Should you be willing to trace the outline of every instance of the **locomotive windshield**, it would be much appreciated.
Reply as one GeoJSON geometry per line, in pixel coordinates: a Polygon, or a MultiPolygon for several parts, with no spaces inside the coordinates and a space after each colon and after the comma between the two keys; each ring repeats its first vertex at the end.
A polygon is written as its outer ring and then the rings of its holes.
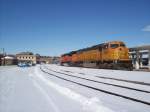
{"type": "Polygon", "coordinates": [[[111,48],[115,48],[119,47],[119,44],[111,44],[110,46],[111,48]]]}
{"type": "Polygon", "coordinates": [[[121,43],[123,44],[120,44],[120,47],[125,47],[125,44],[121,43]]]}

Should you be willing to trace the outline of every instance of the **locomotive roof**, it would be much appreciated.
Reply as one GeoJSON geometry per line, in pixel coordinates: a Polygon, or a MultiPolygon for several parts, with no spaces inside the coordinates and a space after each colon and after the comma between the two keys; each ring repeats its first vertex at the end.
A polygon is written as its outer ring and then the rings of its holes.
{"type": "Polygon", "coordinates": [[[60,55],[62,56],[71,55],[77,52],[78,51],[71,51],[71,52],[60,55]]]}
{"type": "Polygon", "coordinates": [[[115,42],[119,43],[117,42],[121,43],[125,43],[121,41],[109,41],[111,42],[107,42],[99,44],[89,47],[81,49],[74,51],[72,51],[68,53],[61,55],[63,56],[67,55],[71,55],[75,53],[80,53],[84,51],[91,50],[93,50],[101,47],[106,44],[111,43],[115,43],[115,42]]]}
{"type": "Polygon", "coordinates": [[[90,50],[94,49],[92,50],[102,47],[102,45],[106,44],[105,43],[101,43],[103,44],[100,44],[89,47],[82,49],[81,49],[76,52],[81,52],[89,50],[90,50]]]}
{"type": "Polygon", "coordinates": [[[89,47],[82,49],[81,49],[76,52],[81,52],[89,50],[93,50],[101,47],[104,45],[109,43],[113,43],[118,42],[116,43],[120,42],[118,43],[125,43],[121,41],[109,41],[111,42],[107,42],[99,44],[89,47]]]}

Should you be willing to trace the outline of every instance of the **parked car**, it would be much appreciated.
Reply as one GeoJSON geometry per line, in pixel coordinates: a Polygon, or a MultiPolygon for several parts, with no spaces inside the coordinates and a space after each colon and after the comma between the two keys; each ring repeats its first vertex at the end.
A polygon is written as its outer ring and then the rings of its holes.
{"type": "Polygon", "coordinates": [[[22,62],[23,63],[18,63],[18,67],[28,67],[32,66],[32,63],[28,63],[22,62]]]}

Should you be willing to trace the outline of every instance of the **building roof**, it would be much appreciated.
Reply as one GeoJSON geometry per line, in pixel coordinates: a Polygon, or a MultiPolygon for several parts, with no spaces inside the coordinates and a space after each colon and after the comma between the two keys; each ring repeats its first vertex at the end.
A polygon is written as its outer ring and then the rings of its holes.
{"type": "Polygon", "coordinates": [[[129,47],[129,51],[133,51],[142,50],[150,50],[150,45],[144,45],[142,46],[138,46],[130,48],[129,47]]]}
{"type": "Polygon", "coordinates": [[[39,56],[42,58],[53,58],[50,56],[39,56]]]}
{"type": "Polygon", "coordinates": [[[17,54],[15,55],[35,55],[31,52],[21,52],[17,54]]]}
{"type": "Polygon", "coordinates": [[[16,59],[14,57],[10,56],[6,56],[1,59],[16,59]]]}

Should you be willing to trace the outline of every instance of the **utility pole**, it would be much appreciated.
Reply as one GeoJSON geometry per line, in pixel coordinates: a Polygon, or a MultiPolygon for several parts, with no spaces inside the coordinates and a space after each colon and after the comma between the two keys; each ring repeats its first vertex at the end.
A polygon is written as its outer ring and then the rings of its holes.
{"type": "Polygon", "coordinates": [[[3,55],[4,63],[3,63],[5,66],[5,57],[6,53],[5,55],[5,49],[3,47],[3,55]]]}

